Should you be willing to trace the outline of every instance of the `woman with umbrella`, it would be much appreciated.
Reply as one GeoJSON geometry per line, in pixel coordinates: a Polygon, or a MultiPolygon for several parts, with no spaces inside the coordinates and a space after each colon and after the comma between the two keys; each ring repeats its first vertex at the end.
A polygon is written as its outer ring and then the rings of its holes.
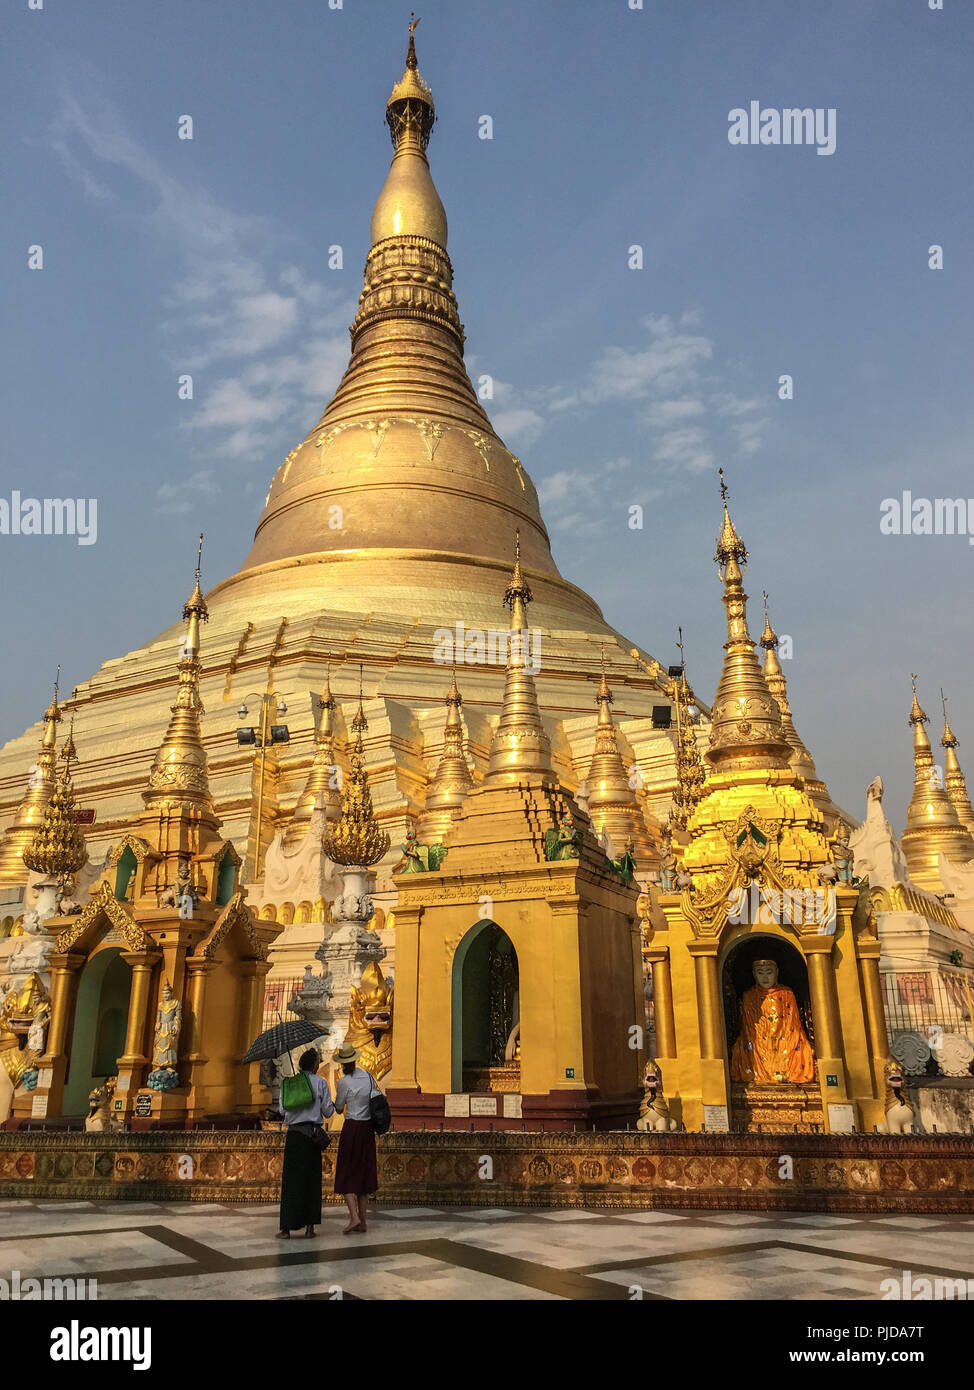
{"type": "MultiPolygon", "coordinates": [[[[282,1176],[279,1238],[289,1238],[291,1230],[304,1226],[307,1239],[315,1235],[314,1227],[321,1222],[322,1149],[328,1142],[321,1126],[321,1121],[335,1113],[327,1083],[316,1074],[321,1058],[312,1047],[301,1055],[298,1074],[282,1078],[279,1104],[287,1126],[282,1176]]],[[[308,1020],[290,1019],[280,1021],[258,1037],[241,1060],[246,1065],[282,1057],[297,1047],[321,1036],[320,1028],[308,1020]]]]}
{"type": "Polygon", "coordinates": [[[299,1060],[299,1077],[306,1078],[305,1099],[310,1086],[311,1100],[298,1109],[286,1108],[282,1089],[282,1110],[287,1127],[282,1174],[279,1238],[289,1238],[291,1230],[305,1226],[305,1238],[314,1238],[315,1226],[321,1222],[322,1198],[322,1121],[335,1112],[326,1081],[316,1073],[321,1060],[315,1049],[308,1049],[299,1060]]]}

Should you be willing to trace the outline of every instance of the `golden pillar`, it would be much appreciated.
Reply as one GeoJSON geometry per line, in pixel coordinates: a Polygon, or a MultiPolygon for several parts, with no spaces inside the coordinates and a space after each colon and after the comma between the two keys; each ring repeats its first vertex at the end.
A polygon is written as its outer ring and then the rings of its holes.
{"type": "Polygon", "coordinates": [[[208,1059],[203,1052],[203,1025],[207,977],[214,967],[214,961],[198,957],[187,957],[185,963],[187,977],[186,996],[189,1013],[187,1060],[189,1064],[189,1095],[187,1099],[187,1111],[202,1110],[202,1075],[208,1059]]]}
{"type": "MultiPolygon", "coordinates": [[[[239,1053],[242,1057],[261,1031],[265,978],[271,967],[269,961],[258,959],[242,960],[240,967],[242,982],[241,1035],[239,1053]]],[[[252,1111],[265,1108],[270,1104],[271,1094],[259,1081],[259,1063],[254,1063],[246,1068],[240,1066],[241,1082],[237,1088],[237,1109],[252,1111]]]]}
{"type": "Polygon", "coordinates": [[[847,1082],[843,1057],[841,1024],[839,1017],[832,951],[833,939],[830,935],[802,940],[808,970],[809,988],[815,1035],[815,1054],[818,1065],[823,1104],[827,1111],[828,1103],[845,1102],[847,1097],[847,1082]]]}
{"type": "Polygon", "coordinates": [[[871,1055],[874,1060],[874,1082],[880,1091],[884,1083],[884,1068],[889,1052],[889,1043],[879,965],[881,947],[878,939],[860,937],[857,943],[857,953],[860,964],[863,993],[866,1010],[871,1055]]]}
{"type": "Polygon", "coordinates": [[[651,965],[652,975],[657,1059],[676,1057],[676,1039],[669,954],[669,948],[665,946],[651,947],[644,950],[644,958],[651,965]]]}
{"type": "Polygon", "coordinates": [[[155,952],[130,951],[122,953],[121,957],[132,969],[132,978],[124,1053],[117,1060],[118,1076],[116,1099],[125,1101],[124,1114],[132,1105],[131,1095],[142,1079],[137,1075],[150,1059],[144,1052],[148,1023],[148,1006],[152,973],[161,956],[155,952]]]}
{"type": "MultiPolygon", "coordinates": [[[[46,1116],[59,1116],[63,1106],[64,1086],[68,1062],[68,1044],[76,1001],[79,975],[86,959],[84,952],[69,952],[53,953],[48,958],[51,977],[51,1021],[48,1031],[46,1053],[40,1060],[40,1078],[34,1092],[26,1095],[26,1114],[34,1113],[34,1098],[43,1096],[46,1089],[46,1116]],[[44,1086],[44,1072],[49,1069],[51,1075],[44,1086]]],[[[13,1113],[20,1113],[16,1097],[13,1113]]]]}
{"type": "Polygon", "coordinates": [[[725,1036],[717,967],[718,942],[713,939],[688,941],[687,948],[694,961],[694,967],[700,1051],[701,1101],[702,1106],[725,1106],[729,1104],[725,1036]]]}
{"type": "Polygon", "coordinates": [[[706,1060],[724,1059],[726,1052],[717,967],[718,944],[715,940],[688,942],[688,949],[694,961],[701,1057],[706,1060]]]}

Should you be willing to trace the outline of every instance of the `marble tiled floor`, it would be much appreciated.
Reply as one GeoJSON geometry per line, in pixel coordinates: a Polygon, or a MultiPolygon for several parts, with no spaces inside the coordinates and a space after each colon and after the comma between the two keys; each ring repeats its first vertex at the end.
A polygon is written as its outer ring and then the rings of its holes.
{"type": "Polygon", "coordinates": [[[180,1203],[124,1203],[0,1201],[0,1278],[17,1269],[22,1277],[97,1277],[99,1299],[289,1299],[440,1300],[784,1299],[875,1300],[881,1296],[881,1281],[909,1269],[916,1275],[974,1279],[974,1218],[641,1211],[374,1208],[366,1235],[343,1237],[344,1209],[327,1208],[316,1240],[277,1241],[276,1207],[180,1203]]]}

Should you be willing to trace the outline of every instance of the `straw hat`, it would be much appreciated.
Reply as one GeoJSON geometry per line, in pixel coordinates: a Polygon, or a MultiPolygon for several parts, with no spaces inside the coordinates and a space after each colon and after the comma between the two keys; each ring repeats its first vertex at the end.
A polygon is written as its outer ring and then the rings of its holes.
{"type": "Polygon", "coordinates": [[[333,1054],[333,1061],[344,1065],[356,1061],[360,1055],[360,1051],[350,1044],[346,1042],[333,1054]]]}

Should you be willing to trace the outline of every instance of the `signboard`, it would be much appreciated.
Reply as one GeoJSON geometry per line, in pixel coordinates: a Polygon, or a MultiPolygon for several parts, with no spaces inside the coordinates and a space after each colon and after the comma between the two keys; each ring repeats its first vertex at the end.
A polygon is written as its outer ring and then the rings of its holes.
{"type": "Polygon", "coordinates": [[[522,1119],[522,1097],[520,1093],[505,1093],[503,1096],[503,1117],[508,1118],[522,1119]]]}
{"type": "Polygon", "coordinates": [[[74,815],[74,819],[77,824],[93,824],[96,819],[96,812],[95,808],[76,808],[74,815]]]}
{"type": "Polygon", "coordinates": [[[829,1131],[833,1133],[851,1133],[854,1129],[854,1108],[852,1104],[842,1103],[828,1103],[829,1131]]]}
{"type": "Polygon", "coordinates": [[[140,1092],[136,1094],[134,1113],[137,1118],[147,1118],[151,1116],[152,1110],[152,1092],[140,1092]]]}
{"type": "Polygon", "coordinates": [[[470,1098],[468,1094],[446,1094],[444,1098],[444,1117],[468,1117],[470,1113],[470,1098]]]}
{"type": "Polygon", "coordinates": [[[727,1106],[704,1104],[704,1129],[708,1132],[728,1132],[729,1128],[728,1110],[727,1106]]]}
{"type": "Polygon", "coordinates": [[[497,1115],[497,1100],[496,1096],[470,1096],[470,1115],[497,1115]]]}

